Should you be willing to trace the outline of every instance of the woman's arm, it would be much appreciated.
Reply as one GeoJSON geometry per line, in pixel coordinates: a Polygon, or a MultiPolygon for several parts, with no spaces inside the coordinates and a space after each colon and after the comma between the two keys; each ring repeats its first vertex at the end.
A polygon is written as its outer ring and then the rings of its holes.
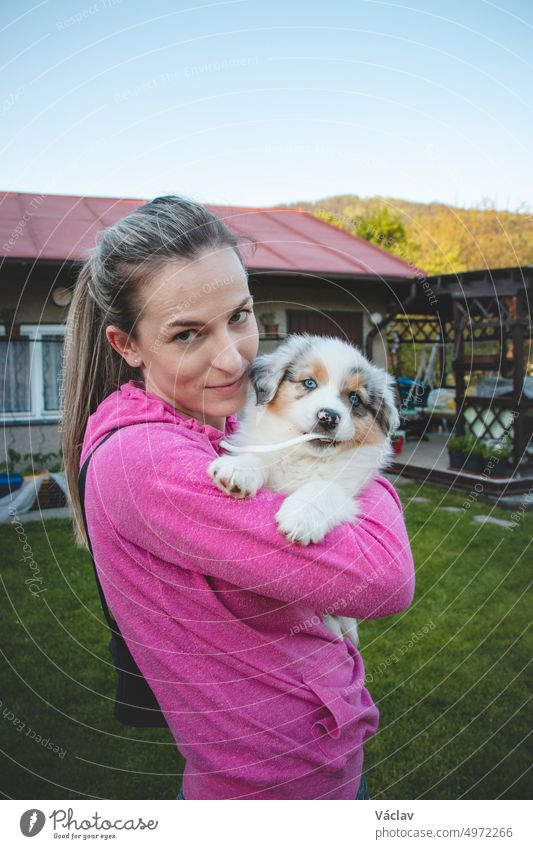
{"type": "Polygon", "coordinates": [[[193,435],[174,428],[147,426],[146,430],[135,427],[137,439],[132,440],[127,427],[96,451],[89,467],[86,501],[89,516],[95,510],[102,513],[121,536],[153,555],[186,569],[223,579],[239,587],[287,602],[303,602],[319,611],[327,609],[333,614],[367,619],[396,613],[410,606],[414,592],[414,565],[402,513],[402,507],[392,485],[382,477],[359,495],[363,518],[352,525],[344,523],[333,530],[319,543],[304,546],[287,542],[273,520],[286,495],[261,488],[254,498],[234,500],[218,490],[205,471],[213,456],[193,435]],[[141,430],[144,450],[139,451],[138,431],[141,430]]]}

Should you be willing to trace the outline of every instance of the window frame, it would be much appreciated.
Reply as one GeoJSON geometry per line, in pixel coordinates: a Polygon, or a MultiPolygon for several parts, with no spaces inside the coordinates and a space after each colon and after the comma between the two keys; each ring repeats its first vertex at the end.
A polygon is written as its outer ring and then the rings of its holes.
{"type": "MultiPolygon", "coordinates": [[[[64,341],[66,324],[36,324],[20,323],[20,335],[28,337],[26,340],[30,346],[29,366],[30,370],[30,411],[4,412],[0,413],[0,418],[4,424],[23,423],[56,423],[60,421],[61,413],[59,409],[51,411],[43,409],[45,404],[42,344],[43,336],[50,335],[62,336],[64,341]]],[[[6,324],[0,324],[0,339],[6,339],[6,324]]]]}

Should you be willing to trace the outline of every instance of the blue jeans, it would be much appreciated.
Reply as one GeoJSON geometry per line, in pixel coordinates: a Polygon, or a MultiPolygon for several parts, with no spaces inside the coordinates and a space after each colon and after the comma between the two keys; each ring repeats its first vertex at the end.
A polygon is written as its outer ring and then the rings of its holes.
{"type": "MultiPolygon", "coordinates": [[[[360,784],[355,800],[371,800],[364,775],[362,775],[360,784]]],[[[178,800],[185,800],[182,789],[181,787],[176,798],[178,800]]]]}

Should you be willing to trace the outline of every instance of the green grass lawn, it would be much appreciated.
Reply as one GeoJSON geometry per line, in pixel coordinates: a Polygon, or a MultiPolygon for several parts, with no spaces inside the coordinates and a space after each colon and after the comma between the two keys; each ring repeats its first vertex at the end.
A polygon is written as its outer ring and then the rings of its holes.
{"type": "MultiPolygon", "coordinates": [[[[418,583],[413,606],[403,615],[359,624],[370,693],[381,711],[380,729],[366,746],[366,772],[371,795],[377,799],[529,798],[527,737],[530,725],[528,673],[531,651],[526,593],[530,582],[530,541],[533,534],[533,514],[523,514],[513,529],[473,523],[473,516],[483,514],[510,520],[511,515],[477,499],[468,510],[462,509],[468,495],[405,482],[399,486],[415,557],[418,583]],[[452,506],[462,508],[456,513],[441,509],[452,506]]],[[[108,638],[88,557],[73,546],[69,520],[24,524],[27,541],[39,570],[41,596],[32,596],[25,581],[32,573],[22,559],[24,542],[10,525],[1,525],[3,613],[0,632],[4,661],[0,693],[3,795],[15,799],[175,798],[183,764],[166,729],[126,730],[112,716],[115,676],[107,648],[108,638]]]]}

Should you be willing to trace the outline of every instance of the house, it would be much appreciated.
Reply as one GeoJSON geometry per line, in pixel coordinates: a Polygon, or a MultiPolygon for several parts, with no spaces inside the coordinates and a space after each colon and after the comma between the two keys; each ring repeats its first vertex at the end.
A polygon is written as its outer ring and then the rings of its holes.
{"type": "MultiPolygon", "coordinates": [[[[57,451],[62,347],[71,292],[78,270],[100,231],[120,219],[146,201],[130,199],[29,194],[7,192],[0,196],[0,292],[0,360],[3,402],[1,413],[5,430],[4,446],[25,453],[57,451]]],[[[268,351],[290,332],[339,335],[362,347],[369,332],[391,309],[396,312],[422,271],[408,263],[301,210],[248,208],[208,205],[236,233],[253,239],[255,250],[245,240],[243,247],[257,316],[274,313],[273,325],[262,328],[260,351],[268,351]]],[[[374,361],[386,366],[386,352],[379,336],[373,348],[374,361]]]]}

